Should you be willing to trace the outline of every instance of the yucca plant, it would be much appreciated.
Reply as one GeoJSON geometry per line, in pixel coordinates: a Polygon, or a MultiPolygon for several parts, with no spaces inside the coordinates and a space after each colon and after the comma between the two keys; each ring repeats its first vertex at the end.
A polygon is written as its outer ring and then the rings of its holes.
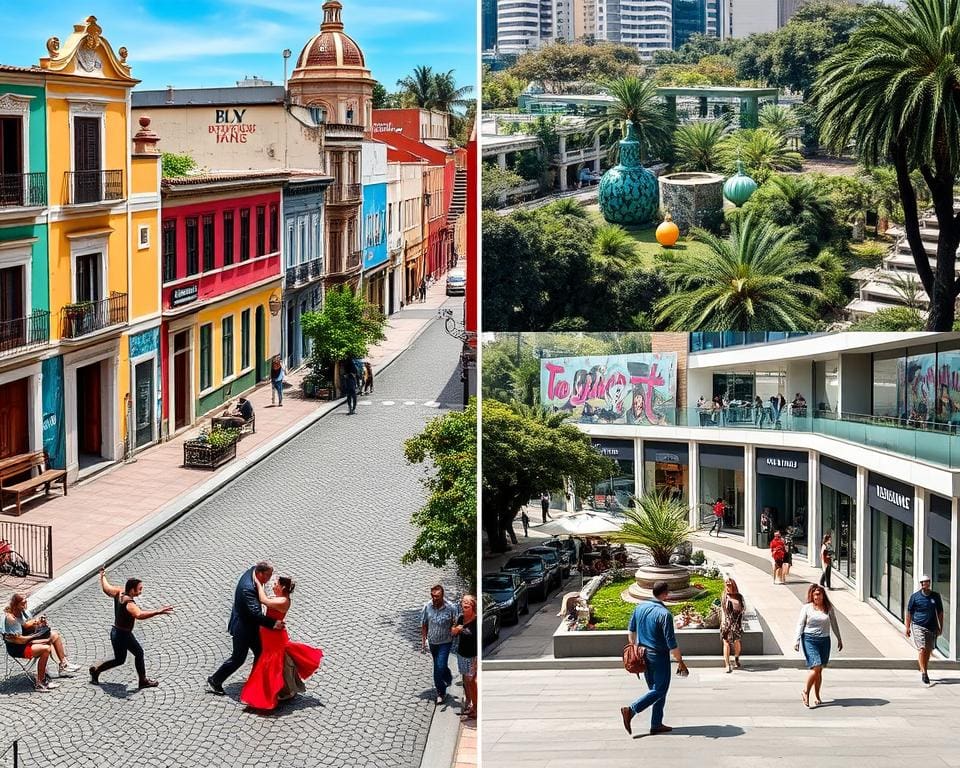
{"type": "Polygon", "coordinates": [[[721,119],[715,121],[685,124],[678,127],[673,136],[673,141],[676,158],[674,168],[679,171],[691,171],[712,172],[720,170],[722,164],[720,142],[729,131],[729,124],[721,119]]]}
{"type": "Polygon", "coordinates": [[[671,499],[666,492],[648,492],[635,499],[633,508],[624,510],[622,514],[626,519],[620,531],[609,536],[611,542],[637,545],[650,554],[656,566],[669,566],[671,556],[676,548],[688,541],[693,531],[688,522],[688,509],[686,503],[677,499],[671,499]]]}

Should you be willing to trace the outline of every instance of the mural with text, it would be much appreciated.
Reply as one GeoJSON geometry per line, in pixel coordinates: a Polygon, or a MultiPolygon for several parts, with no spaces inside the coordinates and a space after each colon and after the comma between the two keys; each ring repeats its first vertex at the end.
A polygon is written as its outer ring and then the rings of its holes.
{"type": "Polygon", "coordinates": [[[654,425],[671,423],[676,405],[677,369],[677,353],[640,353],[601,357],[577,357],[542,359],[541,364],[541,403],[547,410],[572,413],[571,420],[583,423],[642,424],[654,425]]]}

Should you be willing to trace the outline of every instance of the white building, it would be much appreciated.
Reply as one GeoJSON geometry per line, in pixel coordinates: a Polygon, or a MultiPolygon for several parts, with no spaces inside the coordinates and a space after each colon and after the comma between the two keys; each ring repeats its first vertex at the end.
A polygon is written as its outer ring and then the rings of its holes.
{"type": "Polygon", "coordinates": [[[719,496],[727,502],[726,532],[763,551],[774,528],[791,536],[794,556],[818,567],[821,536],[830,531],[835,549],[833,584],[847,590],[902,630],[906,604],[922,573],[930,574],[944,601],[946,620],[937,648],[950,659],[960,658],[956,604],[960,594],[960,333],[910,334],[848,333],[815,335],[702,333],[685,336],[654,334],[654,351],[661,336],[674,338],[659,354],[659,373],[650,360],[568,358],[564,381],[593,381],[589,400],[555,398],[577,388],[553,386],[554,400],[542,392],[544,406],[571,411],[599,450],[618,459],[619,474],[596,487],[593,504],[615,509],[635,494],[668,488],[689,504],[691,525],[710,518],[710,506],[719,496]],[[717,412],[692,406],[701,395],[708,402],[718,394],[730,404],[717,412]],[[660,393],[632,381],[670,380],[674,390],[660,393]],[[769,400],[781,392],[789,405],[777,416],[769,400]],[[807,401],[805,407],[791,405],[798,393],[807,401]],[[597,370],[609,384],[597,386],[597,370]]]}

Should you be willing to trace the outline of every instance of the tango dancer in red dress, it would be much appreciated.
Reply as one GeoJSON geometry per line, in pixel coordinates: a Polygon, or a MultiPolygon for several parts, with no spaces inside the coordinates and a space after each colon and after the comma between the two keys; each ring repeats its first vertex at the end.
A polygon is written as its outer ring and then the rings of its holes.
{"type": "MultiPolygon", "coordinates": [[[[281,701],[293,698],[298,693],[306,690],[302,682],[316,672],[323,658],[322,650],[308,645],[291,641],[285,628],[275,630],[261,625],[259,629],[262,650],[241,693],[240,701],[255,709],[272,710],[281,701]]],[[[260,602],[267,608],[266,616],[282,623],[290,606],[290,596],[296,584],[288,577],[280,577],[275,585],[273,597],[268,597],[263,585],[257,581],[257,588],[260,602]]]]}

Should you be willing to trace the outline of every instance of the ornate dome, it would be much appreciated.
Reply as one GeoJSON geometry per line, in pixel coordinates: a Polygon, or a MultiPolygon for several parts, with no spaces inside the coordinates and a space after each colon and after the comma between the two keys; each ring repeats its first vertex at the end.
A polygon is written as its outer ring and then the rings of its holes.
{"type": "Polygon", "coordinates": [[[365,68],[365,62],[363,54],[357,43],[344,32],[344,25],[341,19],[342,5],[338,0],[329,0],[323,4],[324,17],[320,33],[311,38],[303,49],[297,61],[296,69],[319,69],[348,67],[365,68]]]}

